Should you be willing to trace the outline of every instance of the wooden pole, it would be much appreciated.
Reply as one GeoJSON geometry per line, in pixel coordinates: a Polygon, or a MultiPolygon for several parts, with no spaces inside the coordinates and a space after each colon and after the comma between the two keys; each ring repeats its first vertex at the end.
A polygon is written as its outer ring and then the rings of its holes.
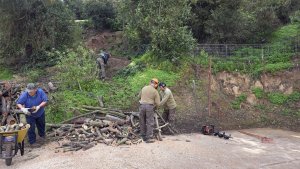
{"type": "Polygon", "coordinates": [[[209,64],[208,79],[208,114],[210,118],[211,115],[211,57],[209,57],[209,64]]]}

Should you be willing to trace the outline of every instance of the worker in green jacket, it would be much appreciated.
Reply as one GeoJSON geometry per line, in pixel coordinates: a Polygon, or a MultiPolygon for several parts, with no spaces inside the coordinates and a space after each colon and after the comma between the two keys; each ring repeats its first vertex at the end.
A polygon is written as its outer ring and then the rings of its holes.
{"type": "MultiPolygon", "coordinates": [[[[174,129],[175,123],[175,117],[176,107],[177,105],[174,98],[172,93],[170,89],[168,88],[167,87],[166,83],[162,82],[159,83],[160,90],[160,94],[162,99],[159,105],[159,106],[164,108],[164,112],[163,112],[162,116],[166,122],[168,122],[174,129]]],[[[165,133],[167,132],[163,130],[165,133]]]]}

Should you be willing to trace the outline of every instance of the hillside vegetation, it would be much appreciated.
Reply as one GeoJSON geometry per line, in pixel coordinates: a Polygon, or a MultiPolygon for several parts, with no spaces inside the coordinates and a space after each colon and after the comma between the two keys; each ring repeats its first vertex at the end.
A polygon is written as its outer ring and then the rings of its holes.
{"type": "Polygon", "coordinates": [[[14,0],[8,2],[0,1],[0,40],[0,80],[12,80],[15,73],[24,83],[33,82],[54,82],[58,87],[57,91],[49,94],[50,103],[46,110],[47,121],[57,123],[83,112],[81,108],[84,105],[98,106],[97,96],[103,96],[105,106],[124,109],[130,111],[138,111],[138,93],[143,86],[148,84],[150,79],[154,77],[165,82],[172,90],[178,103],[178,123],[185,131],[198,130],[205,123],[214,123],[226,128],[269,126],[295,128],[299,125],[299,104],[300,95],[298,71],[299,58],[300,4],[298,0],[285,1],[281,0],[256,1],[246,0],[237,1],[185,0],[144,1],[126,0],[117,1],[103,0],[63,0],[30,0],[21,2],[14,0]],[[204,51],[196,52],[197,43],[216,44],[241,44],[225,58],[218,55],[210,55],[204,51]],[[108,79],[104,81],[98,79],[98,69],[95,62],[96,56],[100,50],[106,50],[112,53],[113,58],[109,61],[108,68],[110,75],[108,79]],[[212,116],[208,118],[208,70],[211,57],[212,79],[211,85],[212,95],[212,116]]]}

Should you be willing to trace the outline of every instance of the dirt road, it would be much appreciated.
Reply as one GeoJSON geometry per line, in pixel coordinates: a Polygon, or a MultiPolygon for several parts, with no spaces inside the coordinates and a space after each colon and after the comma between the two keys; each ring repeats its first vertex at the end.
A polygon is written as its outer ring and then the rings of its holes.
{"type": "Polygon", "coordinates": [[[71,152],[65,153],[54,153],[55,149],[56,143],[51,143],[38,149],[35,149],[30,152],[26,152],[25,156],[17,155],[13,160],[13,165],[9,167],[5,166],[4,160],[0,161],[0,168],[3,169],[93,169],[149,169],[157,168],[164,169],[208,169],[216,168],[225,169],[254,169],[258,168],[267,169],[295,169],[299,167],[300,163],[300,133],[280,130],[266,129],[250,129],[245,131],[268,137],[273,139],[273,143],[262,143],[256,138],[241,133],[237,131],[228,131],[234,138],[230,140],[226,140],[211,136],[207,136],[196,133],[192,134],[186,134],[175,136],[167,136],[163,141],[150,144],[142,143],[138,145],[113,147],[100,144],[93,148],[86,151],[71,152]]]}

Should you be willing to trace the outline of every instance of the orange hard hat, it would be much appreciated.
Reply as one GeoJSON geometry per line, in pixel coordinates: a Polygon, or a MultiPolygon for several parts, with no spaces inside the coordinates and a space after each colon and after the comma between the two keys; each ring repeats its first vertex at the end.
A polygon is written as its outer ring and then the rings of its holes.
{"type": "Polygon", "coordinates": [[[160,83],[159,82],[157,78],[154,78],[150,81],[156,84],[160,83]]]}

